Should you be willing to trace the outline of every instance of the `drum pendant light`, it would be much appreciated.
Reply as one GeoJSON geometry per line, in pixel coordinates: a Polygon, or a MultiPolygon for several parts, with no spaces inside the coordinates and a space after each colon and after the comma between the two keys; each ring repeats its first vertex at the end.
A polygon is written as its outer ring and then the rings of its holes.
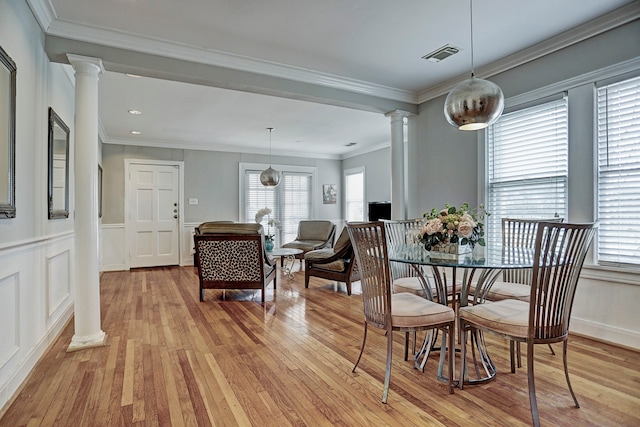
{"type": "Polygon", "coordinates": [[[446,98],[444,106],[444,114],[449,123],[461,130],[479,130],[487,127],[499,119],[504,109],[504,95],[499,86],[492,82],[474,77],[473,60],[473,19],[472,0],[470,0],[471,34],[471,78],[464,81],[452,89],[446,98]]]}
{"type": "Polygon", "coordinates": [[[269,132],[269,160],[270,166],[260,174],[260,180],[263,186],[274,187],[278,185],[280,181],[280,173],[271,167],[271,133],[273,130],[273,128],[266,128],[269,132]]]}

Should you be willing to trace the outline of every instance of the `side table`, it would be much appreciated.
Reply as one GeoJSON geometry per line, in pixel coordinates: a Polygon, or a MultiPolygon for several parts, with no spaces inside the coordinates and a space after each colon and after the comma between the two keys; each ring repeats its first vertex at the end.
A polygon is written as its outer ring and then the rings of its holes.
{"type": "Polygon", "coordinates": [[[291,248],[276,248],[266,253],[274,257],[280,257],[285,259],[284,267],[284,271],[289,280],[293,280],[295,276],[294,275],[293,268],[295,261],[295,256],[303,252],[301,249],[291,248]]]}

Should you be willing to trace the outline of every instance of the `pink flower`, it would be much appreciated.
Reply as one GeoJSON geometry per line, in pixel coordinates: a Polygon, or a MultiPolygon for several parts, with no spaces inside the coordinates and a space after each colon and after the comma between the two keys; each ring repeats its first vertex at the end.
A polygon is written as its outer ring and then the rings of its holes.
{"type": "Polygon", "coordinates": [[[443,225],[440,219],[438,218],[428,220],[423,226],[422,229],[422,234],[433,235],[433,234],[441,231],[443,227],[443,225]]]}
{"type": "Polygon", "coordinates": [[[468,213],[465,212],[462,216],[461,218],[461,222],[467,222],[473,225],[471,226],[474,227],[477,225],[474,220],[472,216],[468,213]]]}

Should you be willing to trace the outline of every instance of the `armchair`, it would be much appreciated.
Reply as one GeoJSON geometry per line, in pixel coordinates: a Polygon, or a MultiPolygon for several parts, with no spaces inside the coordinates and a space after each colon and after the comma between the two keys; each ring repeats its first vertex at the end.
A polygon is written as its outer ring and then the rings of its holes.
{"type": "MultiPolygon", "coordinates": [[[[294,241],[282,245],[283,248],[293,248],[300,249],[304,252],[295,256],[299,260],[301,264],[305,254],[310,251],[325,248],[329,248],[333,247],[335,236],[335,225],[331,221],[323,220],[304,220],[299,222],[297,236],[294,241]]],[[[284,261],[281,258],[281,267],[284,261]]]]}
{"type": "Polygon", "coordinates": [[[335,244],[334,248],[319,249],[307,252],[304,256],[305,262],[305,288],[309,287],[309,280],[311,276],[344,282],[347,289],[347,295],[351,295],[352,286],[352,282],[360,280],[359,271],[353,253],[353,248],[349,237],[348,230],[344,228],[335,244]]]}
{"type": "Polygon", "coordinates": [[[198,226],[199,231],[194,238],[200,288],[200,301],[204,301],[204,289],[262,289],[261,302],[265,300],[265,288],[272,280],[276,289],[276,264],[274,259],[267,254],[264,248],[264,233],[261,225],[252,223],[208,223],[198,226]]]}

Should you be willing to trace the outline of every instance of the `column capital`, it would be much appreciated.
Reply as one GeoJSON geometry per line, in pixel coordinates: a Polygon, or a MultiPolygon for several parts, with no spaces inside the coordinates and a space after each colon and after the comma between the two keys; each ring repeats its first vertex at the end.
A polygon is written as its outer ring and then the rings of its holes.
{"type": "Polygon", "coordinates": [[[408,116],[414,115],[416,114],[407,111],[401,110],[393,110],[386,113],[385,112],[385,117],[391,118],[391,120],[395,120],[402,119],[408,116]]]}
{"type": "Polygon", "coordinates": [[[84,71],[88,71],[92,69],[98,74],[103,74],[105,71],[102,60],[99,58],[85,56],[73,54],[67,54],[67,58],[69,62],[77,72],[81,70],[84,71]]]}

